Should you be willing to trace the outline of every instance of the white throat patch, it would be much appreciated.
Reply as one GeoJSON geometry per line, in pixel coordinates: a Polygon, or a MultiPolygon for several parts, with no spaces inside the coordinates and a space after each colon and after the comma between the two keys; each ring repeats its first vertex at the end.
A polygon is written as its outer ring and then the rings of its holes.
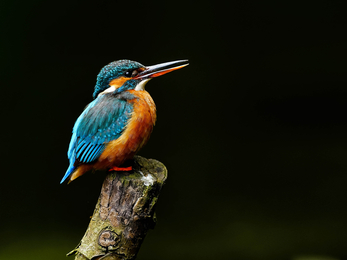
{"type": "Polygon", "coordinates": [[[143,90],[145,90],[145,86],[147,83],[151,78],[147,78],[149,79],[142,80],[135,88],[136,91],[143,90]]]}
{"type": "Polygon", "coordinates": [[[115,86],[111,86],[102,92],[97,95],[100,96],[110,92],[114,92],[116,90],[115,86]]]}

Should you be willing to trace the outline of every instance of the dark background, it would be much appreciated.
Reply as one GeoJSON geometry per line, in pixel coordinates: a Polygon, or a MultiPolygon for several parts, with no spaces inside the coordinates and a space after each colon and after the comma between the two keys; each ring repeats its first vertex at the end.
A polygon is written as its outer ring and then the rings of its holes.
{"type": "Polygon", "coordinates": [[[138,255],[139,260],[207,259],[258,260],[318,260],[347,259],[347,117],[347,77],[347,11],[345,1],[135,1],[13,1],[5,0],[0,2],[1,38],[1,164],[0,259],[65,259],[65,255],[77,245],[85,232],[98,197],[104,176],[86,175],[69,185],[59,183],[69,165],[66,154],[74,122],[87,103],[91,101],[96,76],[102,67],[112,61],[127,58],[149,65],[180,59],[190,59],[188,67],[151,81],[146,87],[157,104],[158,120],[150,141],[139,155],[160,160],[169,168],[169,178],[162,191],[157,208],[158,224],[148,235],[138,255]]]}

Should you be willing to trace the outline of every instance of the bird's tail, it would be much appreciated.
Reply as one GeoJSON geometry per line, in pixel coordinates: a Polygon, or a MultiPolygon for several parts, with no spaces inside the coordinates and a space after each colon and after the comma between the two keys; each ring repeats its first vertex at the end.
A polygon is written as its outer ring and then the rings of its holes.
{"type": "Polygon", "coordinates": [[[76,167],[71,164],[70,165],[65,174],[60,183],[61,184],[73,173],[76,168],[76,167]]]}

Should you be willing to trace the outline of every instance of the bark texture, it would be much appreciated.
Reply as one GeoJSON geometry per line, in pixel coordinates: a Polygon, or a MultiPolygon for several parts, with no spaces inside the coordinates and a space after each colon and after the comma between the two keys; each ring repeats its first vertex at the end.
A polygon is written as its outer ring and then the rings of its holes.
{"type": "Polygon", "coordinates": [[[68,255],[76,254],[75,260],[126,260],[135,259],[141,245],[149,229],[153,229],[156,221],[155,214],[155,206],[161,189],[167,177],[167,171],[164,165],[156,160],[135,156],[133,167],[133,171],[127,173],[123,172],[113,172],[108,175],[104,181],[100,195],[91,220],[87,230],[79,245],[72,251],[68,255]]]}

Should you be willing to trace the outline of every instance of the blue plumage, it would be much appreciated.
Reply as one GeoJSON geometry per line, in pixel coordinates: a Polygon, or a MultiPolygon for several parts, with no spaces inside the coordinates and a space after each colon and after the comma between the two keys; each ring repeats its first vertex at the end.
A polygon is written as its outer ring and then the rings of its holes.
{"type": "Polygon", "coordinates": [[[61,182],[64,182],[71,174],[79,163],[90,163],[98,159],[105,147],[110,141],[115,140],[120,137],[125,128],[133,110],[133,107],[131,103],[127,102],[127,99],[131,99],[135,97],[128,94],[125,95],[119,94],[117,99],[112,92],[99,97],[90,103],[77,120],[73,129],[73,135],[69,146],[68,155],[70,165],[61,182]]]}

